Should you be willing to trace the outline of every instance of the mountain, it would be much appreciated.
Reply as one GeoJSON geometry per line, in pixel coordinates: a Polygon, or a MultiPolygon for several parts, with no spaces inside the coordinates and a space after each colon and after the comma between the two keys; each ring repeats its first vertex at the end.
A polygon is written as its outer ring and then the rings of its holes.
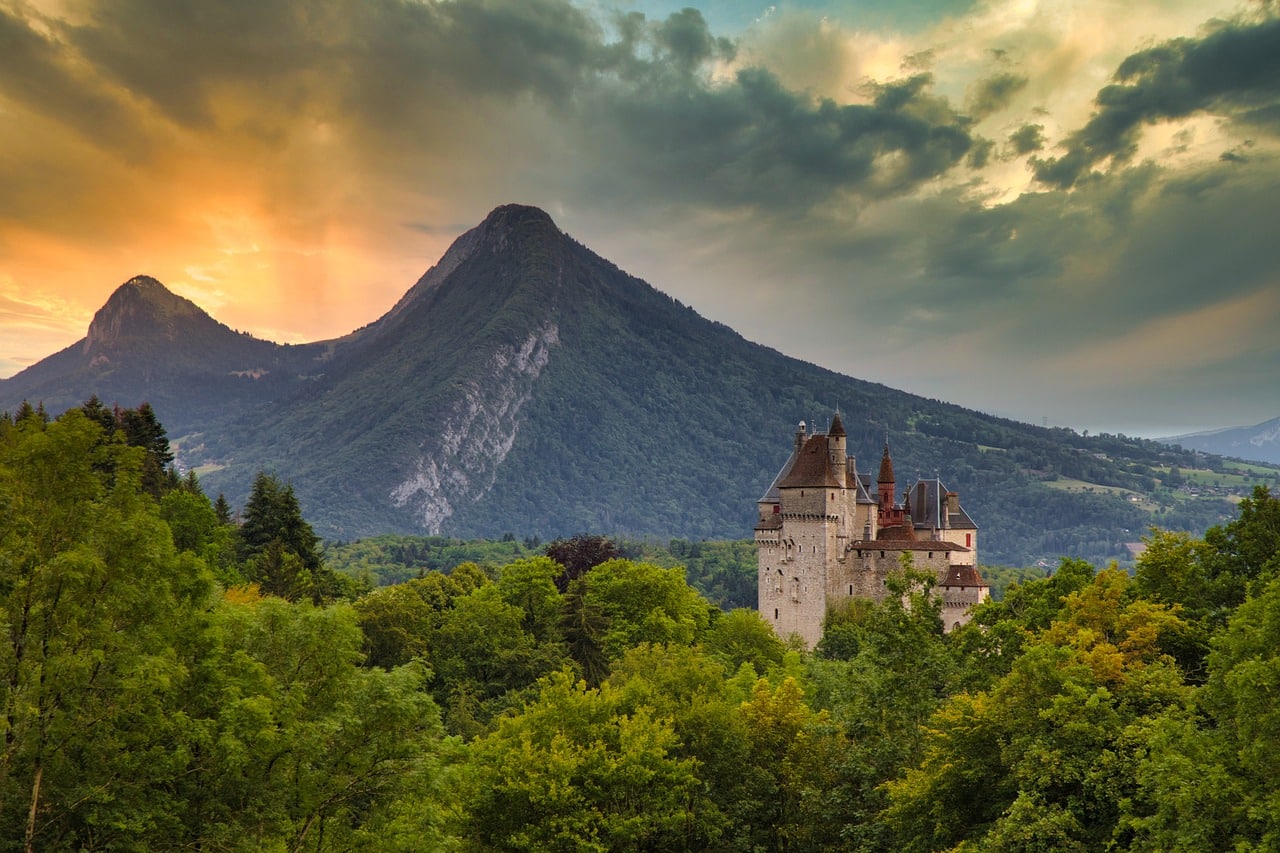
{"type": "Polygon", "coordinates": [[[1254,426],[1229,428],[1170,437],[1163,441],[1189,449],[1241,459],[1280,465],[1280,416],[1254,426]]]}
{"type": "Polygon", "coordinates": [[[138,275],[121,285],[95,315],[84,339],[0,382],[0,408],[12,409],[23,399],[43,402],[48,411],[59,412],[83,402],[90,393],[127,406],[149,400],[172,435],[179,435],[219,419],[294,392],[300,376],[323,362],[326,345],[282,346],[233,331],[188,300],[174,294],[153,278],[138,275]]]}
{"type": "Polygon", "coordinates": [[[234,332],[148,278],[122,285],[99,313],[86,339],[0,384],[0,410],[41,398],[53,412],[93,395],[129,406],[148,400],[207,489],[242,503],[255,472],[266,468],[291,481],[317,533],[334,540],[384,533],[444,533],[463,536],[555,536],[595,531],[632,537],[750,538],[757,500],[787,458],[798,419],[824,429],[837,400],[861,470],[878,465],[884,440],[890,439],[901,492],[917,476],[942,478],[981,527],[983,562],[1024,565],[1064,553],[1098,559],[1121,555],[1151,524],[1200,531],[1231,513],[1226,500],[1188,498],[1160,488],[1161,469],[1195,467],[1196,454],[1121,436],[1085,436],[1004,420],[825,370],[746,340],[621,270],[561,232],[546,212],[508,204],[468,232],[381,319],[340,339],[287,348],[234,332]]]}

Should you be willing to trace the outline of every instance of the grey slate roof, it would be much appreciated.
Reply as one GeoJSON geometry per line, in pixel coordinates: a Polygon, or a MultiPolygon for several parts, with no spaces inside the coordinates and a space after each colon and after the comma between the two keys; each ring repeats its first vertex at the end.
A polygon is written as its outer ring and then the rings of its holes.
{"type": "Polygon", "coordinates": [[[916,528],[941,529],[978,529],[976,525],[961,505],[958,512],[946,514],[946,495],[948,491],[938,478],[926,480],[919,480],[909,492],[909,504],[910,512],[916,528]]]}

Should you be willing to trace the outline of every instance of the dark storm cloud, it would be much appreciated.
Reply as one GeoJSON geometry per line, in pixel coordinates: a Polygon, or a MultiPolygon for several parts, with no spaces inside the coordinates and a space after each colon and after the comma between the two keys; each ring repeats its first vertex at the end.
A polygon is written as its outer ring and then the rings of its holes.
{"type": "Polygon", "coordinates": [[[88,138],[121,145],[129,136],[130,115],[119,102],[98,87],[86,84],[67,63],[65,52],[59,43],[37,32],[28,20],[20,19],[0,6],[0,98],[7,98],[38,114],[42,114],[88,138]]]}
{"type": "Polygon", "coordinates": [[[1015,95],[1028,85],[1029,78],[1024,75],[1008,72],[1004,72],[980,80],[974,86],[969,98],[969,112],[976,117],[983,117],[1006,107],[1015,95]]]}
{"type": "Polygon", "coordinates": [[[569,3],[542,0],[515,2],[416,3],[393,0],[317,3],[294,0],[234,0],[216,3],[175,3],[164,0],[127,0],[93,6],[90,22],[67,28],[67,39],[99,70],[181,123],[200,124],[210,121],[210,101],[224,87],[239,87],[289,113],[338,107],[391,119],[394,108],[422,109],[460,90],[472,94],[516,94],[531,90],[554,100],[568,95],[585,69],[592,67],[600,44],[598,26],[569,3]],[[336,104],[329,101],[334,92],[347,95],[336,104]]]}
{"type": "Polygon", "coordinates": [[[726,39],[718,39],[713,37],[701,13],[694,8],[687,8],[670,16],[655,28],[655,40],[670,58],[685,70],[692,71],[707,61],[720,57],[731,59],[735,52],[732,42],[726,39]]]}
{"type": "MultiPolygon", "coordinates": [[[[245,0],[215,3],[175,3],[168,0],[122,0],[90,5],[84,19],[56,25],[61,42],[49,42],[7,15],[0,26],[17,31],[16,49],[0,60],[5,92],[20,90],[17,70],[40,78],[53,100],[79,92],[82,127],[119,124],[82,87],[62,84],[62,65],[77,64],[177,125],[199,133],[238,135],[243,143],[281,147],[306,123],[327,123],[358,143],[347,155],[376,171],[465,149],[471,132],[545,147],[561,159],[547,167],[630,196],[667,194],[712,205],[774,205],[806,208],[840,192],[878,199],[911,190],[965,162],[981,165],[990,148],[972,135],[971,120],[933,93],[928,73],[870,87],[864,103],[841,103],[790,89],[764,67],[745,67],[728,76],[712,74],[715,65],[733,58],[736,45],[711,33],[701,13],[689,8],[655,22],[633,13],[611,21],[609,29],[564,0],[510,0],[453,2],[245,0]],[[522,100],[551,122],[539,127],[511,108],[522,100]]],[[[982,104],[994,104],[1020,83],[1011,77],[990,80],[983,88],[982,104]]]]}
{"type": "Polygon", "coordinates": [[[1023,156],[1043,149],[1045,141],[1043,124],[1026,124],[1009,135],[1008,140],[1009,149],[1014,156],[1023,156]]]}
{"type": "Polygon", "coordinates": [[[1045,184],[1069,189],[1103,161],[1125,162],[1133,156],[1143,124],[1186,117],[1204,111],[1224,115],[1270,134],[1280,133],[1280,17],[1260,21],[1221,23],[1200,39],[1176,39],[1130,56],[1117,68],[1115,83],[1100,90],[1096,100],[1097,110],[1085,126],[1068,137],[1063,157],[1033,160],[1036,177],[1045,184]]]}
{"type": "MultiPolygon", "coordinates": [[[[1099,177],[1069,194],[1058,191],[1027,193],[1008,203],[987,207],[944,197],[922,201],[910,217],[920,226],[920,240],[884,263],[925,271],[877,294],[875,312],[886,313],[894,300],[904,298],[937,311],[937,330],[921,324],[916,333],[946,333],[955,328],[1000,327],[1006,332],[1000,346],[1030,354],[1072,349],[1089,340],[1122,340],[1140,325],[1211,311],[1213,306],[1261,297],[1275,289],[1276,264],[1273,215],[1280,184],[1273,162],[1212,162],[1176,175],[1150,164],[1099,177]]],[[[1280,370],[1280,347],[1269,355],[1272,367],[1280,370]]],[[[892,280],[893,271],[884,269],[881,280],[892,280]]]]}
{"type": "Polygon", "coordinates": [[[966,118],[929,93],[932,81],[928,74],[876,87],[868,104],[842,104],[789,90],[770,72],[759,67],[740,70],[730,83],[710,85],[698,80],[682,87],[638,86],[625,91],[611,90],[592,115],[609,122],[610,150],[625,163],[628,176],[639,172],[645,183],[631,185],[634,191],[655,191],[712,205],[807,208],[837,193],[851,192],[870,199],[905,193],[959,165],[975,143],[966,118]]]}

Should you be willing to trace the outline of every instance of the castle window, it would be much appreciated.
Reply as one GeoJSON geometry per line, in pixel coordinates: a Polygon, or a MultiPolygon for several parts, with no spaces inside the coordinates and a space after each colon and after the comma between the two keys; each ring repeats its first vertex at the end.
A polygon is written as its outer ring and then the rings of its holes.
{"type": "Polygon", "coordinates": [[[776,607],[775,610],[774,618],[776,621],[779,617],[779,611],[776,607]]]}
{"type": "Polygon", "coordinates": [[[885,553],[882,549],[882,551],[880,551],[880,558],[885,558],[885,553]]]}
{"type": "Polygon", "coordinates": [[[853,586],[851,583],[848,588],[849,589],[849,593],[848,593],[851,597],[853,594],[853,586]]]}
{"type": "Polygon", "coordinates": [[[966,537],[966,547],[972,547],[972,534],[967,532],[966,537]]]}
{"type": "Polygon", "coordinates": [[[933,558],[933,552],[931,551],[929,552],[928,553],[928,558],[931,559],[933,558]]]}

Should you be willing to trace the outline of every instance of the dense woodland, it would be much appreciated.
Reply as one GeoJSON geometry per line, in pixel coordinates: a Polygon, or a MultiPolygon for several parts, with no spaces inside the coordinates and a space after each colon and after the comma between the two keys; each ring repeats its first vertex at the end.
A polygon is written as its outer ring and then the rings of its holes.
{"type": "Polygon", "coordinates": [[[718,608],[688,583],[682,567],[657,565],[590,536],[560,542],[489,569],[471,562],[373,589],[330,568],[289,484],[261,474],[239,515],[172,471],[165,433],[149,409],[111,410],[93,401],[54,420],[29,407],[0,419],[0,850],[320,850],[737,851],[1264,850],[1280,845],[1280,499],[1259,486],[1230,520],[1200,536],[1154,532],[1133,574],[1065,559],[1050,577],[1012,585],[962,630],[943,636],[928,579],[904,564],[887,603],[855,602],[830,614],[822,643],[811,653],[786,645],[749,609],[718,608]]]}

